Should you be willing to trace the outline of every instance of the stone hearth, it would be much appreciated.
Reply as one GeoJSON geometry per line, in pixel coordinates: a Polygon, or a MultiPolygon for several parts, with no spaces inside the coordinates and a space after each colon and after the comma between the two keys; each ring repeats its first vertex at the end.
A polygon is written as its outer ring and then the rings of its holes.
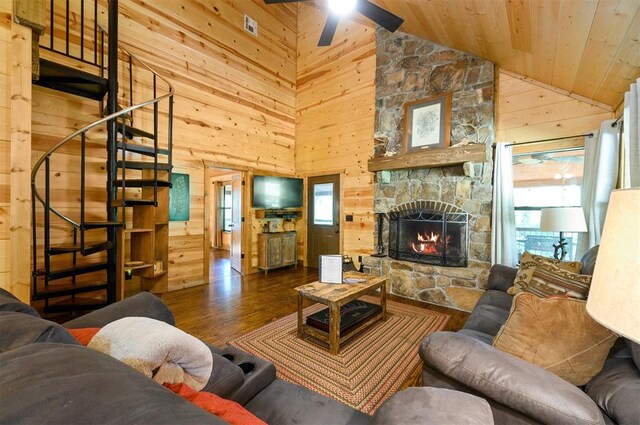
{"type": "MultiPolygon", "coordinates": [[[[376,112],[376,142],[374,157],[400,155],[402,148],[404,103],[447,92],[452,92],[451,145],[475,143],[492,144],[494,140],[494,65],[490,62],[401,32],[391,33],[380,29],[377,34],[376,112]]],[[[389,277],[390,291],[397,295],[470,311],[485,289],[490,266],[490,224],[492,196],[492,163],[484,162],[449,167],[386,171],[376,173],[374,212],[387,214],[393,207],[412,201],[435,201],[456,206],[469,214],[468,268],[455,268],[427,265],[385,258],[366,258],[364,263],[380,267],[389,277]]],[[[388,221],[382,230],[385,247],[388,243],[388,221]]]]}

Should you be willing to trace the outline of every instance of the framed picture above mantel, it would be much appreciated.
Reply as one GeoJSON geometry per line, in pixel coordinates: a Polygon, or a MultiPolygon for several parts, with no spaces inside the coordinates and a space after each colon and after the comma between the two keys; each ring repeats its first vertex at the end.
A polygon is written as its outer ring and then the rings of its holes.
{"type": "Polygon", "coordinates": [[[403,145],[403,153],[409,153],[422,151],[428,149],[442,149],[450,147],[450,127],[451,107],[452,99],[451,92],[447,92],[439,95],[426,98],[411,102],[405,104],[404,130],[403,145]]]}

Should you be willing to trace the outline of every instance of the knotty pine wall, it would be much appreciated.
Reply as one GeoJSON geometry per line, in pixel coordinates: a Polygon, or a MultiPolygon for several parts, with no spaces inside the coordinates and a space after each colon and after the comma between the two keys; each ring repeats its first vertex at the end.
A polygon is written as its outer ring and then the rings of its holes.
{"type": "MultiPolygon", "coordinates": [[[[523,80],[505,72],[500,72],[498,79],[497,141],[522,142],[583,134],[599,129],[601,121],[613,118],[613,111],[576,99],[549,87],[523,80]]],[[[585,141],[581,138],[572,139],[529,146],[527,150],[540,150],[551,149],[560,147],[583,146],[585,141]]],[[[517,152],[523,152],[524,147],[517,148],[517,152]]]]}
{"type": "Polygon", "coordinates": [[[341,20],[331,47],[318,48],[317,44],[327,13],[305,5],[299,5],[298,25],[297,95],[296,104],[296,172],[303,175],[343,174],[341,207],[342,215],[340,224],[344,254],[354,256],[371,253],[374,245],[373,174],[367,171],[367,162],[373,151],[375,100],[375,77],[376,59],[375,28],[365,26],[346,20],[341,20]],[[346,222],[345,217],[348,213],[354,216],[354,222],[346,222]]]}
{"type": "Polygon", "coordinates": [[[10,161],[11,153],[10,131],[11,123],[10,105],[11,39],[11,3],[3,1],[0,5],[0,288],[10,290],[11,277],[10,272],[11,268],[10,247],[10,191],[11,169],[10,161]]]}

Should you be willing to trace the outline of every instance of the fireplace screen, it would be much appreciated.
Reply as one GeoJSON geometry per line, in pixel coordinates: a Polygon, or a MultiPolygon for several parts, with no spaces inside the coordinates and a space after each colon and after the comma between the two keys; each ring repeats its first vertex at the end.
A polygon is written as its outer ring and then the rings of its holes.
{"type": "Polygon", "coordinates": [[[389,213],[389,256],[395,259],[434,265],[454,267],[467,267],[468,226],[468,214],[463,212],[445,212],[425,209],[389,213]]]}

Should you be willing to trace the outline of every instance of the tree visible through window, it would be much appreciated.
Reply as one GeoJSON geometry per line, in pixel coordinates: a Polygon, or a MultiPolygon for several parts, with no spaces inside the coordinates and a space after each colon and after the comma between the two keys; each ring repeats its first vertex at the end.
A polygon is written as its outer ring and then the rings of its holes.
{"type": "MultiPolygon", "coordinates": [[[[516,225],[516,236],[519,256],[526,251],[543,256],[552,257],[554,251],[553,244],[558,242],[559,233],[540,232],[540,212],[543,207],[581,206],[581,189],[584,161],[584,149],[580,148],[570,150],[539,152],[530,154],[514,155],[514,201],[516,225]]],[[[575,259],[578,233],[564,233],[568,243],[566,260],[575,259]]]]}

